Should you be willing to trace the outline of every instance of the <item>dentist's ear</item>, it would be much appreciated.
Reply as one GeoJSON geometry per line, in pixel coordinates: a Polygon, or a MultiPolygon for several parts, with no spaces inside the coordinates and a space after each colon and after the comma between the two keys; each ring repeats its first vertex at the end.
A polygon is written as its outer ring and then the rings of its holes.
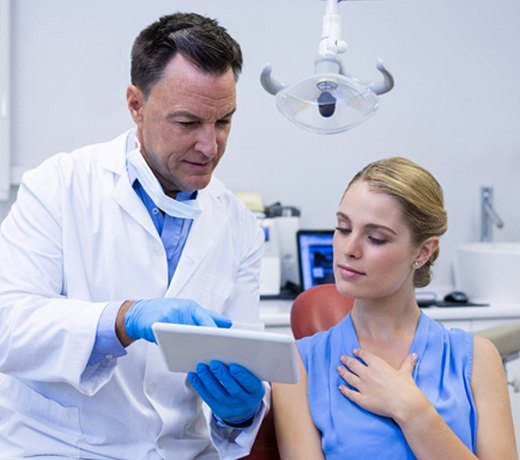
{"type": "Polygon", "coordinates": [[[143,118],[142,111],[144,103],[144,95],[138,87],[134,85],[129,85],[126,93],[127,105],[132,118],[137,125],[141,123],[143,118]]]}

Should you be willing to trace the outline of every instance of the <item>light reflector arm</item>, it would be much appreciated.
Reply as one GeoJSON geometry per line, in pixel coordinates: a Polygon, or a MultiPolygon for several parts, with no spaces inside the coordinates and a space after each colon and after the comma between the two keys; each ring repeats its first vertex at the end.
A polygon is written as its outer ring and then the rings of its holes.
{"type": "Polygon", "coordinates": [[[260,76],[261,83],[265,90],[270,94],[275,95],[286,87],[286,85],[276,80],[271,76],[272,68],[268,62],[264,67],[261,73],[261,78],[260,76]]]}
{"type": "Polygon", "coordinates": [[[327,0],[326,11],[322,21],[322,32],[315,64],[315,73],[293,85],[287,86],[272,77],[271,65],[267,64],[261,72],[260,81],[265,90],[276,97],[278,110],[293,123],[305,129],[322,134],[333,134],[345,131],[363,122],[375,114],[379,106],[377,96],[390,91],[394,85],[394,79],[380,60],[376,65],[383,77],[382,81],[376,82],[364,83],[345,73],[339,55],[347,49],[347,44],[340,39],[341,29],[341,18],[338,13],[338,4],[340,0],[327,0]]]}
{"type": "Polygon", "coordinates": [[[393,88],[395,83],[393,77],[384,65],[381,59],[377,61],[376,67],[382,74],[384,79],[383,81],[370,83],[368,86],[375,94],[380,95],[384,94],[388,92],[393,88]]]}
{"type": "Polygon", "coordinates": [[[322,33],[318,51],[319,56],[336,55],[342,53],[347,50],[347,44],[340,39],[341,35],[341,17],[338,12],[338,0],[327,0],[326,11],[322,21],[322,33]]]}

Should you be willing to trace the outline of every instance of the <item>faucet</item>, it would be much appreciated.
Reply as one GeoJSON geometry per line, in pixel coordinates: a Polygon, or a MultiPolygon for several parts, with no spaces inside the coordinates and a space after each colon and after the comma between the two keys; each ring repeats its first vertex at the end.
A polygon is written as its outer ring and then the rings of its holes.
{"type": "Polygon", "coordinates": [[[481,234],[480,241],[484,242],[488,242],[492,241],[492,236],[493,224],[498,228],[504,228],[504,223],[493,207],[493,187],[485,186],[481,188],[481,234]]]}

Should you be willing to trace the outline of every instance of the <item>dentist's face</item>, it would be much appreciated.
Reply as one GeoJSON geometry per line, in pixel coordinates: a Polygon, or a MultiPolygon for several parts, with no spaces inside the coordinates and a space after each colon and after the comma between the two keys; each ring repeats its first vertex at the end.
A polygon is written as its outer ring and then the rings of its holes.
{"type": "Polygon", "coordinates": [[[413,264],[420,250],[413,245],[410,231],[404,220],[400,204],[392,196],[371,191],[365,181],[359,181],[351,185],[343,198],[337,214],[337,227],[333,238],[335,278],[339,291],[346,295],[361,299],[382,299],[413,290],[413,264]]]}
{"type": "Polygon", "coordinates": [[[166,194],[175,197],[178,191],[189,192],[201,189],[207,186],[216,167],[224,153],[231,126],[231,120],[236,108],[236,82],[231,68],[222,75],[207,74],[195,67],[181,55],[177,54],[165,68],[163,76],[152,88],[146,99],[140,89],[132,85],[127,90],[127,101],[132,116],[137,126],[137,136],[140,142],[143,156],[161,184],[166,194]]]}

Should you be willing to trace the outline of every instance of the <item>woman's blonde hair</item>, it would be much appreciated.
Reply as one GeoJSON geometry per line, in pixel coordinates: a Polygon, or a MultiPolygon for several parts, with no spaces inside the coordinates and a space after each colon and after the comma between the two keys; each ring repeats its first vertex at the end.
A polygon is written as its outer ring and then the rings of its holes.
{"type": "MultiPolygon", "coordinates": [[[[444,205],[443,191],[440,185],[431,173],[408,159],[401,157],[393,157],[371,163],[353,177],[345,192],[357,181],[363,181],[367,183],[371,191],[385,194],[395,197],[402,207],[404,218],[411,232],[413,243],[418,246],[431,236],[441,236],[447,229],[447,215],[444,205]]],[[[438,247],[428,261],[420,268],[416,270],[414,277],[414,287],[426,287],[432,279],[431,268],[439,253],[438,247]]]]}

